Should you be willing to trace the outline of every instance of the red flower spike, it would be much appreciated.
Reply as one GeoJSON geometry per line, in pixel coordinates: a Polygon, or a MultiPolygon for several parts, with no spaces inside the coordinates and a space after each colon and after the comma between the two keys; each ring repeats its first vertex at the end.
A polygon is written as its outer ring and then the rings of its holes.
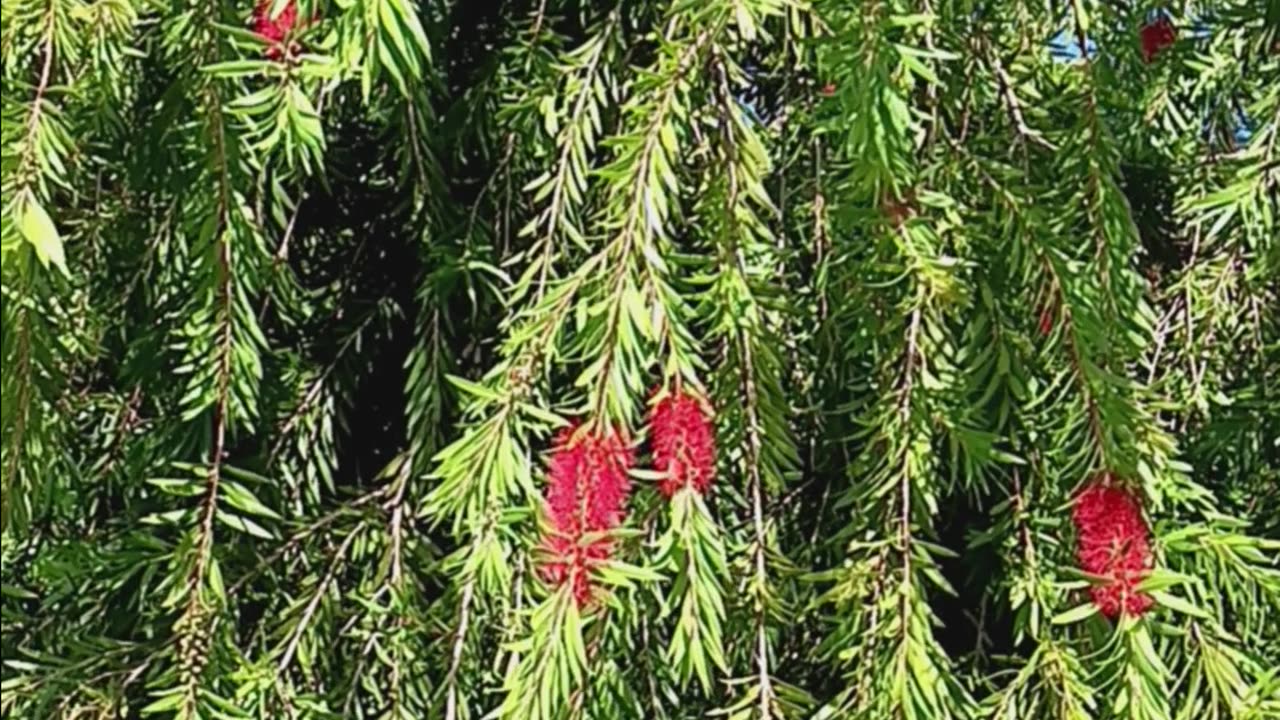
{"type": "Polygon", "coordinates": [[[1149,541],[1149,531],[1142,514],[1140,499],[1131,489],[1108,484],[1109,476],[1104,476],[1087,487],[1077,496],[1073,510],[1073,520],[1078,536],[1077,558],[1082,570],[1107,580],[1090,588],[1091,597],[1101,612],[1112,620],[1125,613],[1139,617],[1152,607],[1154,601],[1148,594],[1138,591],[1137,587],[1151,568],[1153,559],[1149,541]]]}
{"type": "Polygon", "coordinates": [[[253,17],[255,33],[270,45],[264,53],[270,59],[279,59],[284,53],[284,41],[286,37],[294,28],[297,21],[297,10],[296,3],[292,0],[273,18],[270,13],[275,0],[260,0],[255,9],[253,17]]]}
{"type": "Polygon", "coordinates": [[[544,541],[544,548],[553,557],[542,566],[544,577],[554,584],[571,583],[573,595],[580,608],[589,604],[594,594],[590,574],[593,567],[608,559],[613,549],[607,538],[587,536],[608,531],[618,526],[625,516],[630,487],[628,472],[634,461],[633,452],[616,432],[603,435],[588,433],[576,428],[568,428],[558,436],[549,464],[545,503],[546,513],[552,532],[544,541]]]}
{"type": "Polygon", "coordinates": [[[1054,325],[1054,314],[1050,306],[1046,306],[1041,312],[1039,319],[1038,327],[1039,331],[1042,336],[1047,336],[1052,332],[1054,325]]]}
{"type": "Polygon", "coordinates": [[[713,425],[702,402],[692,395],[682,392],[664,397],[652,409],[650,422],[654,469],[664,476],[659,482],[659,490],[668,498],[684,487],[691,487],[700,494],[706,494],[715,476],[716,455],[713,425]]]}
{"type": "Polygon", "coordinates": [[[1145,63],[1151,63],[1160,52],[1174,44],[1177,37],[1177,31],[1171,20],[1166,17],[1161,17],[1141,27],[1139,32],[1142,56],[1145,63]]]}

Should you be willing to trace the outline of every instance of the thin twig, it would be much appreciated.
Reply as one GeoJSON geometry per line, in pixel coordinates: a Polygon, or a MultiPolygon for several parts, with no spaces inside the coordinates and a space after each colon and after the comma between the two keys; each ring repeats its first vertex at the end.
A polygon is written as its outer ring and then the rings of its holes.
{"type": "Polygon", "coordinates": [[[277,664],[277,672],[283,674],[288,668],[291,663],[300,640],[316,611],[320,602],[337,573],[342,560],[353,541],[363,529],[364,526],[362,522],[347,536],[339,547],[330,566],[300,618],[280,660],[277,664]]]}
{"type": "Polygon", "coordinates": [[[1003,100],[1008,114],[1016,132],[1023,139],[1050,151],[1056,152],[1058,147],[1046,139],[1037,131],[1029,127],[1025,121],[1020,102],[1015,93],[1012,80],[1005,69],[994,49],[989,49],[988,56],[997,79],[1000,95],[1003,100]]]}

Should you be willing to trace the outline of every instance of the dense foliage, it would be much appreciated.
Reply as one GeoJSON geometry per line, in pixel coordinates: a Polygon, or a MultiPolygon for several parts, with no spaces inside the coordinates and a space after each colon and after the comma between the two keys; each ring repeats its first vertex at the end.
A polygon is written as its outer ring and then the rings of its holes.
{"type": "Polygon", "coordinates": [[[3,717],[586,719],[727,717],[891,720],[1212,720],[1280,717],[1280,1],[1103,0],[262,0],[3,0],[2,602],[3,717]]]}

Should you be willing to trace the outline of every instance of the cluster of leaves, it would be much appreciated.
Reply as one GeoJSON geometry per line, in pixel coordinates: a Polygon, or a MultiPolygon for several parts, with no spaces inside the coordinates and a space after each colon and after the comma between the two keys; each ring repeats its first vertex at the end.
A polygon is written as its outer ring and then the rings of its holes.
{"type": "Polygon", "coordinates": [[[1280,389],[1280,12],[1273,1],[1027,3],[1023,0],[523,0],[428,3],[394,0],[139,3],[134,0],[3,0],[0,454],[2,715],[15,718],[585,718],[1252,719],[1280,714],[1280,389]],[[592,578],[606,593],[585,607],[539,570],[545,452],[554,431],[579,417],[590,428],[617,428],[639,453],[629,514],[592,578]],[[1155,606],[1112,622],[1088,602],[1091,577],[1077,570],[1069,506],[1081,486],[1105,472],[1135,489],[1150,525],[1155,569],[1138,585],[1155,606]],[[715,410],[717,479],[708,492],[661,493],[646,434],[653,388],[704,396],[715,410]],[[1139,29],[1159,9],[1178,30],[1174,44],[1144,58],[1139,29]],[[297,17],[279,44],[253,32],[255,11],[297,17]]]}

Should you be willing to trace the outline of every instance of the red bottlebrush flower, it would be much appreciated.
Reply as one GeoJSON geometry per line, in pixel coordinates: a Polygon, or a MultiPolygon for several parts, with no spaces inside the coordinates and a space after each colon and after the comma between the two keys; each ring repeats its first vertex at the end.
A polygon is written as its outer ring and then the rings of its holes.
{"type": "Polygon", "coordinates": [[[666,396],[653,407],[650,421],[654,468],[664,476],[659,482],[659,490],[668,498],[687,485],[702,495],[707,492],[715,476],[716,455],[713,425],[702,402],[690,394],[683,392],[666,396]]]}
{"type": "Polygon", "coordinates": [[[823,97],[831,97],[835,95],[836,89],[836,85],[832,83],[828,83],[821,88],[820,93],[823,97]]]}
{"type": "Polygon", "coordinates": [[[1174,44],[1177,37],[1177,31],[1170,18],[1162,16],[1142,26],[1139,32],[1142,56],[1145,63],[1151,63],[1160,52],[1174,44]]]}
{"type": "Polygon", "coordinates": [[[1039,331],[1042,336],[1047,336],[1052,332],[1054,325],[1054,314],[1051,306],[1047,306],[1042,309],[1039,319],[1038,327],[1039,331]]]}
{"type": "Polygon", "coordinates": [[[268,58],[276,59],[284,54],[284,41],[286,37],[293,29],[297,21],[297,10],[296,3],[292,0],[273,18],[271,12],[274,0],[260,0],[255,9],[253,17],[254,25],[254,30],[259,37],[270,44],[265,53],[268,58]]]}
{"type": "Polygon", "coordinates": [[[545,500],[546,514],[553,533],[544,540],[544,548],[552,557],[542,567],[543,575],[554,584],[571,583],[574,597],[580,608],[587,605],[593,597],[590,574],[591,569],[609,557],[613,548],[606,537],[586,537],[592,534],[603,533],[618,526],[625,516],[630,487],[628,472],[634,461],[633,452],[616,432],[602,434],[586,433],[576,428],[568,428],[557,438],[548,469],[548,483],[545,500]]]}
{"type": "Polygon", "coordinates": [[[1153,598],[1137,590],[1137,586],[1151,569],[1152,561],[1148,528],[1142,516],[1140,499],[1131,489],[1107,484],[1104,477],[1085,488],[1076,499],[1073,510],[1073,520],[1078,536],[1077,558],[1082,570],[1107,580],[1090,588],[1091,597],[1101,612],[1113,620],[1122,614],[1141,615],[1153,606],[1153,598]]]}

